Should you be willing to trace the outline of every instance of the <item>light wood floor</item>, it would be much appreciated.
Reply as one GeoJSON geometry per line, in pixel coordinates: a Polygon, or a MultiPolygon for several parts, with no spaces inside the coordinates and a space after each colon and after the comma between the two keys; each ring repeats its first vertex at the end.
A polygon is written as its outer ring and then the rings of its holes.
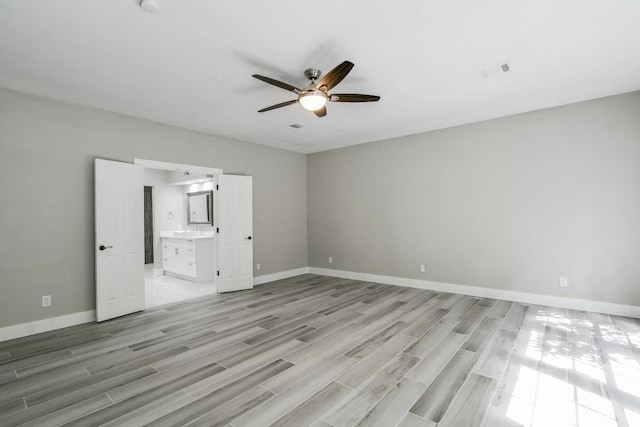
{"type": "Polygon", "coordinates": [[[211,295],[98,324],[82,325],[0,344],[0,426],[26,425],[201,426],[347,426],[356,425],[405,426],[630,426],[640,426],[640,322],[635,319],[427,291],[317,276],[305,275],[233,294],[211,295]]]}

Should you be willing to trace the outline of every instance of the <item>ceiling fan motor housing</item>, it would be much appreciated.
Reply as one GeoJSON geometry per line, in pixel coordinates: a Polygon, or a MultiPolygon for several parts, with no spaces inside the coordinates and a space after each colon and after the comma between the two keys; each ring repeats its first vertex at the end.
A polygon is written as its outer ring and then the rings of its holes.
{"type": "Polygon", "coordinates": [[[311,69],[306,69],[304,73],[306,77],[310,80],[315,81],[321,76],[321,72],[319,69],[309,68],[311,69]]]}

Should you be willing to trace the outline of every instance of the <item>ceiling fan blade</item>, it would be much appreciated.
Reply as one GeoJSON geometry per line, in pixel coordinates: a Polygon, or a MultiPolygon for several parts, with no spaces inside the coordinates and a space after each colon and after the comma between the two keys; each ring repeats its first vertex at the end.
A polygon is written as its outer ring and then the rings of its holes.
{"type": "Polygon", "coordinates": [[[272,110],[290,105],[297,103],[299,101],[296,99],[294,100],[288,101],[274,105],[258,110],[258,112],[264,112],[272,110]]]}
{"type": "Polygon", "coordinates": [[[291,85],[274,79],[256,74],[255,73],[252,77],[281,88],[298,94],[301,93],[301,90],[291,85]]]}
{"type": "Polygon", "coordinates": [[[348,61],[344,61],[344,62],[337,66],[326,74],[317,84],[318,88],[326,92],[330,90],[343,80],[348,74],[354,66],[354,64],[348,61]]]}
{"type": "Polygon", "coordinates": [[[359,94],[332,94],[329,100],[333,102],[374,102],[379,100],[380,96],[369,95],[359,94]]]}
{"type": "Polygon", "coordinates": [[[322,117],[326,116],[327,112],[327,111],[326,107],[323,107],[320,109],[313,112],[319,117],[322,117]]]}

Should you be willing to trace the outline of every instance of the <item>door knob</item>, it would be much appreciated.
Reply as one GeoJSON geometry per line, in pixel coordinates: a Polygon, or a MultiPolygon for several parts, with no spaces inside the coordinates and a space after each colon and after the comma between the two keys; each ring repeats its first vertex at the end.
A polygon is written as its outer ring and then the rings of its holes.
{"type": "Polygon", "coordinates": [[[248,240],[252,240],[252,236],[249,236],[244,239],[248,240]]]}
{"type": "Polygon", "coordinates": [[[110,246],[100,245],[99,248],[100,251],[104,251],[104,250],[109,248],[113,248],[113,246],[110,246]]]}

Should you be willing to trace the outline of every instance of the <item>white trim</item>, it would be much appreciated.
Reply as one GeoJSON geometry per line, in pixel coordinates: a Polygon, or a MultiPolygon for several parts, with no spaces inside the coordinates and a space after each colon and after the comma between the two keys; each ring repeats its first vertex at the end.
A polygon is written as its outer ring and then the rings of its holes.
{"type": "Polygon", "coordinates": [[[0,328],[0,342],[45,332],[95,321],[96,315],[95,309],[90,311],[80,312],[62,316],[46,319],[25,323],[0,328]]]}
{"type": "Polygon", "coordinates": [[[142,167],[146,168],[173,171],[188,171],[197,173],[212,174],[214,175],[223,173],[223,169],[200,166],[180,164],[153,160],[134,158],[133,164],[144,166],[142,167]]]}
{"type": "MultiPolygon", "coordinates": [[[[366,281],[422,289],[499,299],[530,304],[542,305],[640,318],[640,307],[628,305],[546,295],[454,284],[388,276],[311,267],[301,268],[254,277],[254,286],[285,279],[308,273],[341,278],[366,281]]],[[[0,342],[95,321],[95,310],[83,312],[0,328],[0,342]]]]}
{"type": "Polygon", "coordinates": [[[529,304],[543,305],[564,308],[640,318],[640,306],[635,306],[581,299],[563,297],[514,291],[454,284],[371,274],[310,267],[309,273],[348,279],[374,282],[407,287],[468,295],[473,296],[499,299],[529,304]]]}
{"type": "Polygon", "coordinates": [[[300,275],[309,273],[309,267],[304,267],[302,268],[296,269],[274,273],[266,275],[258,276],[254,277],[254,286],[260,285],[274,281],[281,280],[300,275]]]}

